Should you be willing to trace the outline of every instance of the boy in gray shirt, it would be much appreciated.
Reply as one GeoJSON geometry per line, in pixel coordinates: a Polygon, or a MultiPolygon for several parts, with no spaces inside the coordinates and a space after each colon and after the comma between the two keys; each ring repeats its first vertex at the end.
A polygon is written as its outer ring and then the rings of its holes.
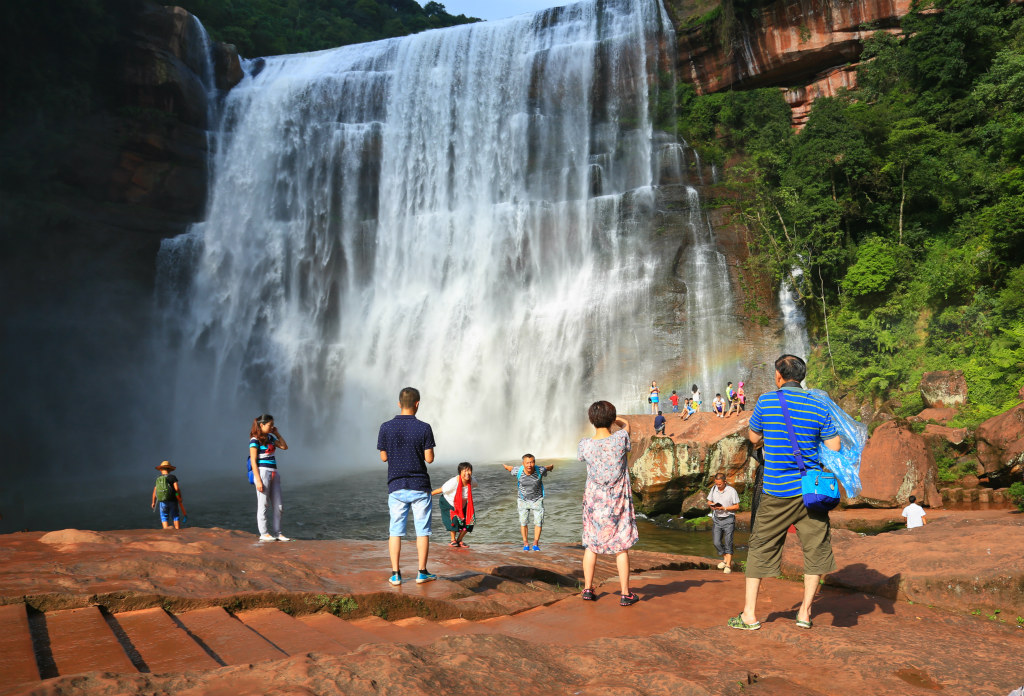
{"type": "Polygon", "coordinates": [[[544,513],[543,500],[544,494],[543,477],[553,469],[553,465],[543,466],[536,465],[535,457],[531,454],[525,454],[522,458],[522,466],[514,467],[510,465],[503,465],[505,469],[518,479],[518,492],[517,505],[524,551],[540,551],[539,540],[541,533],[544,513]],[[534,521],[534,539],[532,548],[528,540],[528,527],[529,515],[532,510],[534,521]]]}

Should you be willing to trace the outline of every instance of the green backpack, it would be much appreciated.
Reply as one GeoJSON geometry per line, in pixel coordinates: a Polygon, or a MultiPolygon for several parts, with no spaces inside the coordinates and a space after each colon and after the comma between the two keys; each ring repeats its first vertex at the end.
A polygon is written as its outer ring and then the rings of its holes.
{"type": "Polygon", "coordinates": [[[155,484],[156,494],[156,500],[159,502],[169,502],[175,499],[176,495],[172,484],[168,482],[168,476],[162,475],[157,477],[155,484]]]}

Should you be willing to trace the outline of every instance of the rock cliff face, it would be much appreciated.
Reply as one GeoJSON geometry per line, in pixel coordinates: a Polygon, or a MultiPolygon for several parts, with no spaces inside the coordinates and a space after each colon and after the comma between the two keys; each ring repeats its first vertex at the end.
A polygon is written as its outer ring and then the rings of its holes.
{"type": "Polygon", "coordinates": [[[851,87],[856,75],[848,65],[859,59],[862,41],[874,31],[862,28],[867,25],[882,29],[898,28],[900,19],[909,12],[911,3],[906,0],[780,0],[759,9],[754,17],[733,15],[730,5],[720,4],[718,9],[684,0],[671,0],[666,3],[677,27],[677,73],[680,79],[693,83],[701,94],[732,89],[776,86],[788,88],[786,96],[794,111],[794,124],[803,124],[811,101],[818,96],[828,96],[840,87],[851,87]]]}

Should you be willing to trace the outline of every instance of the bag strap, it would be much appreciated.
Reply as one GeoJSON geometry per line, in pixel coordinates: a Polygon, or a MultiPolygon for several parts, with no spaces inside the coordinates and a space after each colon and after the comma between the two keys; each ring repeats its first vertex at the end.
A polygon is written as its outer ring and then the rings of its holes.
{"type": "Polygon", "coordinates": [[[801,450],[798,445],[794,429],[791,420],[788,408],[781,389],[776,392],[785,423],[791,447],[795,456],[802,476],[806,474],[806,468],[801,450]]]}

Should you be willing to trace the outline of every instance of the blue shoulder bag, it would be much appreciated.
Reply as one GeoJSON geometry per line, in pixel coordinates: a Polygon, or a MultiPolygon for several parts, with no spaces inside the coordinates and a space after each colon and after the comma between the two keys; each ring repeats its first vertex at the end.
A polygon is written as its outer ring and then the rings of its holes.
{"type": "Polygon", "coordinates": [[[803,456],[798,444],[786,402],[780,389],[777,394],[792,449],[800,470],[803,502],[806,508],[813,511],[826,512],[836,507],[840,501],[840,496],[838,480],[834,474],[823,469],[807,469],[804,462],[803,456]]]}

